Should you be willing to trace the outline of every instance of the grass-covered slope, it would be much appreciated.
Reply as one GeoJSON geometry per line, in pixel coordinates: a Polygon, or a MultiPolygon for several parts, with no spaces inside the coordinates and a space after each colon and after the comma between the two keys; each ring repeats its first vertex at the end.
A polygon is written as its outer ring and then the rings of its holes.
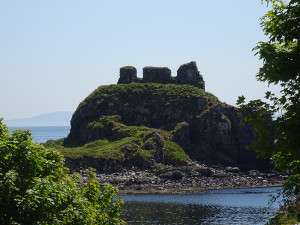
{"type": "Polygon", "coordinates": [[[214,95],[190,85],[163,84],[151,83],[132,83],[130,84],[122,84],[101,86],[89,95],[85,100],[80,103],[71,120],[71,131],[68,138],[72,143],[79,140],[83,143],[91,142],[85,134],[85,128],[87,124],[98,119],[102,116],[115,115],[120,115],[124,121],[128,124],[140,126],[143,125],[149,127],[170,130],[174,128],[178,123],[184,121],[189,122],[198,114],[212,105],[220,102],[214,95]]]}
{"type": "MultiPolygon", "coordinates": [[[[155,83],[132,83],[128,84],[116,84],[100,86],[94,91],[82,102],[78,105],[77,111],[85,105],[96,100],[100,100],[100,99],[104,102],[110,102],[110,104],[114,104],[116,102],[127,104],[131,104],[133,100],[138,102],[146,100],[145,97],[157,97],[161,98],[165,102],[173,102],[187,98],[200,97],[198,96],[205,97],[210,101],[215,103],[219,102],[218,98],[212,94],[203,90],[190,85],[163,84],[155,83]]],[[[102,102],[97,101],[96,104],[101,104],[102,102]]]]}
{"type": "Polygon", "coordinates": [[[98,140],[93,141],[84,145],[75,147],[68,147],[64,146],[64,138],[57,141],[49,141],[43,145],[47,147],[56,149],[62,152],[66,158],[73,159],[79,159],[85,157],[96,159],[115,160],[116,163],[126,163],[130,161],[132,165],[143,167],[148,167],[158,163],[178,165],[185,165],[189,160],[189,158],[181,147],[172,140],[173,137],[172,132],[168,132],[160,129],[156,129],[143,126],[127,126],[121,122],[121,117],[117,115],[110,116],[101,116],[98,120],[88,123],[87,127],[88,127],[98,135],[98,140]]]}
{"type": "Polygon", "coordinates": [[[180,165],[185,164],[191,159],[209,163],[252,168],[256,163],[255,154],[246,152],[246,146],[254,140],[255,136],[252,128],[248,126],[240,127],[240,118],[237,114],[237,108],[221,103],[214,95],[190,85],[163,84],[151,83],[133,83],[129,84],[122,84],[101,86],[89,95],[85,100],[80,103],[72,118],[70,134],[65,139],[46,143],[47,147],[59,149],[67,158],[86,166],[111,168],[112,165],[133,166],[147,169],[157,163],[180,165]]]}

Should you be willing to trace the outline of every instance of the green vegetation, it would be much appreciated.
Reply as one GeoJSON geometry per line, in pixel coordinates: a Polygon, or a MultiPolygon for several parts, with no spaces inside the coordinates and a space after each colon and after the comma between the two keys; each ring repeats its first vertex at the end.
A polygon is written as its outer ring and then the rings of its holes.
{"type": "Polygon", "coordinates": [[[300,47],[299,43],[300,37],[300,0],[291,0],[287,3],[277,0],[268,1],[272,4],[272,8],[262,19],[261,25],[265,33],[269,37],[269,41],[259,43],[254,49],[263,61],[263,65],[260,69],[257,75],[257,80],[271,84],[282,86],[279,97],[268,91],[265,97],[268,101],[254,100],[246,104],[244,96],[239,97],[238,103],[246,114],[243,122],[249,122],[254,126],[259,138],[252,146],[263,158],[270,158],[273,164],[284,173],[290,173],[289,177],[284,186],[282,193],[284,198],[283,205],[284,210],[280,210],[275,218],[270,220],[270,224],[280,224],[299,223],[300,219],[300,209],[299,205],[300,197],[300,100],[300,47]],[[295,204],[290,204],[290,198],[292,198],[295,204]],[[269,119],[273,118],[272,123],[269,119]]]}
{"type": "Polygon", "coordinates": [[[96,140],[81,146],[75,147],[65,147],[63,139],[55,141],[49,141],[44,144],[46,148],[52,148],[60,151],[65,157],[74,159],[79,158],[88,157],[102,159],[111,159],[119,161],[124,160],[124,158],[129,159],[133,157],[139,157],[145,160],[152,158],[160,152],[166,163],[177,165],[186,163],[189,158],[185,153],[181,147],[174,142],[170,141],[173,131],[169,132],[164,130],[151,128],[143,126],[127,126],[121,123],[121,117],[117,115],[113,115],[111,116],[103,116],[96,121],[87,124],[87,128],[91,129],[98,134],[101,140],[96,140]]]}
{"type": "Polygon", "coordinates": [[[0,119],[0,224],[79,224],[126,224],[118,218],[123,201],[116,198],[117,194],[117,189],[111,185],[101,188],[92,169],[86,171],[87,180],[86,184],[80,183],[80,177],[78,174],[68,175],[68,169],[63,166],[63,156],[58,152],[50,149],[36,143],[32,143],[32,137],[28,130],[24,131],[18,130],[10,133],[5,125],[2,124],[2,119],[0,119]]]}
{"type": "Polygon", "coordinates": [[[87,126],[88,128],[93,130],[97,130],[98,135],[102,137],[102,138],[106,138],[112,140],[119,140],[126,137],[135,137],[141,139],[141,135],[142,137],[145,132],[152,130],[153,129],[143,126],[127,126],[121,123],[121,117],[118,115],[113,115],[109,116],[103,116],[97,121],[90,122],[87,126]]]}
{"type": "Polygon", "coordinates": [[[174,133],[181,129],[183,126],[188,126],[190,125],[186,122],[180,122],[182,123],[178,123],[174,129],[173,128],[172,133],[174,133]]]}
{"type": "Polygon", "coordinates": [[[44,144],[44,146],[48,148],[52,148],[61,152],[65,157],[75,159],[86,157],[97,158],[121,160],[123,153],[121,150],[122,146],[123,146],[139,141],[133,137],[127,137],[129,138],[124,138],[120,140],[114,141],[109,141],[105,139],[101,140],[97,140],[89,143],[82,146],[71,148],[73,147],[64,147],[63,144],[63,139],[62,139],[55,141],[49,141],[44,144]]]}
{"type": "Polygon", "coordinates": [[[178,165],[182,163],[180,162],[184,162],[188,161],[189,158],[188,157],[185,153],[183,149],[176,143],[171,141],[165,141],[164,144],[165,155],[166,153],[170,159],[171,160],[176,164],[178,165]]]}
{"type": "Polygon", "coordinates": [[[163,84],[153,83],[133,83],[129,84],[117,84],[100,86],[93,92],[82,102],[80,104],[77,109],[78,110],[83,106],[89,102],[93,102],[97,105],[104,104],[110,105],[117,104],[123,104],[124,106],[135,105],[139,104],[143,102],[147,99],[153,98],[153,99],[157,98],[164,103],[170,103],[175,102],[179,100],[188,100],[191,98],[197,98],[201,96],[207,98],[211,103],[215,104],[220,102],[217,97],[210,93],[196,87],[189,85],[163,84]]]}
{"type": "Polygon", "coordinates": [[[146,66],[143,68],[148,69],[164,69],[171,70],[167,67],[163,67],[151,66],[146,66]]]}
{"type": "Polygon", "coordinates": [[[82,158],[86,156],[99,159],[109,159],[123,162],[127,160],[132,156],[141,158],[159,163],[182,164],[186,163],[187,156],[183,157],[183,151],[181,147],[173,145],[172,146],[177,154],[164,155],[164,141],[170,141],[174,136],[177,128],[173,131],[171,130],[177,122],[181,122],[180,118],[188,117],[199,109],[198,105],[203,102],[203,105],[212,106],[221,102],[213,95],[203,90],[190,85],[163,84],[153,83],[131,83],[129,84],[123,84],[100,86],[81,103],[74,114],[76,118],[71,131],[70,135],[67,139],[54,142],[47,142],[45,146],[60,150],[67,158],[82,158]],[[173,111],[179,109],[173,124],[165,126],[167,130],[158,129],[142,126],[131,126],[136,124],[134,115],[139,115],[138,122],[140,125],[145,117],[148,124],[163,122],[164,119],[160,117],[159,110],[166,110],[167,116],[163,115],[168,121],[173,119],[172,115],[173,111]],[[118,115],[112,115],[113,113],[120,114],[125,118],[124,120],[118,115]],[[123,146],[128,146],[133,143],[132,147],[126,148],[123,146]],[[135,152],[133,155],[128,152],[135,152]],[[73,144],[77,141],[82,143],[79,143],[73,144]]]}
{"type": "Polygon", "coordinates": [[[125,66],[120,69],[124,68],[122,69],[132,70],[136,70],[136,68],[132,66],[125,66]]]}
{"type": "Polygon", "coordinates": [[[268,225],[282,225],[282,224],[286,225],[295,224],[299,224],[300,212],[300,201],[296,201],[294,197],[292,196],[290,196],[285,202],[284,204],[279,206],[280,208],[275,217],[269,220],[268,225]]]}

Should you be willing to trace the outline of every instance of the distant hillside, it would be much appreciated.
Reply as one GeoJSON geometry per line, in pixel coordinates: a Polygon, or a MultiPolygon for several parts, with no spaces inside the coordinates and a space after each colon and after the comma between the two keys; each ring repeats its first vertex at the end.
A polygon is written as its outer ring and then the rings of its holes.
{"type": "Polygon", "coordinates": [[[23,118],[11,120],[4,120],[4,122],[8,127],[12,127],[17,126],[17,127],[24,126],[68,126],[70,125],[70,121],[73,113],[72,111],[59,111],[61,112],[56,112],[44,114],[32,117],[27,118],[23,118]]]}

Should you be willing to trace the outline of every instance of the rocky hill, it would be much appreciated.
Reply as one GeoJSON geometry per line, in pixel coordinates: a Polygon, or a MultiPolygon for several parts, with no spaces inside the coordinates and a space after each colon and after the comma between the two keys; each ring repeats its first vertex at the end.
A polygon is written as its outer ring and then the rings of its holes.
{"type": "Polygon", "coordinates": [[[243,170],[267,168],[265,162],[256,159],[256,152],[246,150],[246,146],[250,144],[255,138],[255,134],[253,128],[247,125],[241,126],[237,108],[221,102],[213,95],[204,91],[204,81],[198,70],[195,61],[180,67],[177,72],[177,77],[171,77],[170,73],[167,68],[154,69],[144,68],[144,78],[138,78],[134,67],[121,68],[119,84],[101,86],[89,95],[85,100],[80,103],[72,118],[70,133],[66,139],[49,142],[45,145],[59,149],[66,156],[68,167],[73,168],[79,165],[84,166],[91,166],[100,171],[106,169],[118,171],[123,167],[149,168],[161,164],[186,165],[194,160],[208,164],[220,164],[226,166],[237,166],[243,170]]]}

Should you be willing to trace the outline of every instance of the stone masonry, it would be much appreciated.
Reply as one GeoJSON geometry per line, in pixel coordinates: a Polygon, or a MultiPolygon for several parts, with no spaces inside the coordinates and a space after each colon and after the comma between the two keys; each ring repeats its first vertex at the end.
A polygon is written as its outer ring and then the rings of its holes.
{"type": "Polygon", "coordinates": [[[143,67],[143,78],[137,77],[137,72],[136,68],[132,66],[128,66],[120,68],[120,77],[117,84],[128,84],[133,82],[138,83],[151,83],[174,84],[189,84],[199,88],[205,90],[205,83],[202,76],[198,70],[196,62],[192,61],[192,62],[185,64],[181,65],[177,71],[177,76],[172,78],[170,69],[166,67],[143,67]]]}

